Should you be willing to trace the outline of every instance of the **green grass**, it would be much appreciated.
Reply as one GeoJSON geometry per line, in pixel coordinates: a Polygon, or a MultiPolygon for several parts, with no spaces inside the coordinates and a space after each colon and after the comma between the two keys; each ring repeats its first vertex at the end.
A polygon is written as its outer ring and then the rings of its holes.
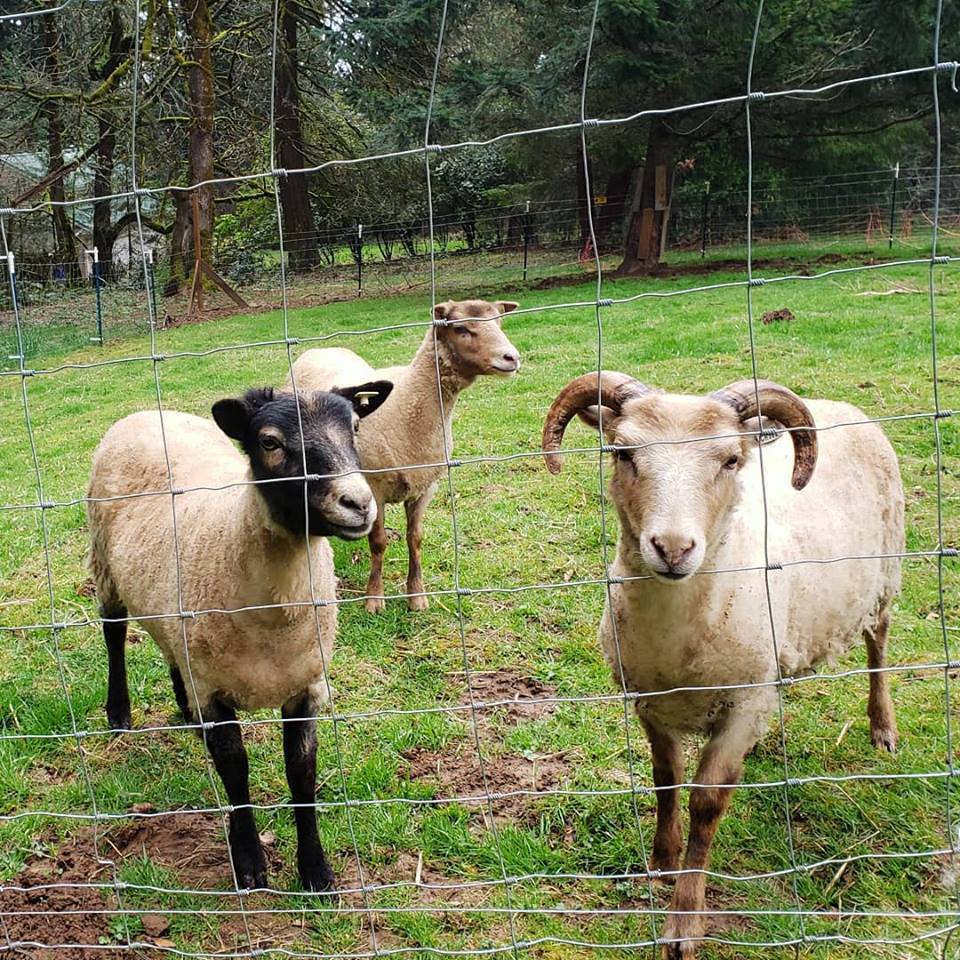
{"type": "MultiPolygon", "coordinates": [[[[614,689],[595,640],[603,587],[535,587],[602,575],[596,456],[570,455],[562,479],[552,479],[534,456],[461,466],[453,471],[454,502],[443,484],[426,520],[425,566],[428,590],[450,590],[458,558],[464,587],[532,587],[525,592],[476,594],[462,598],[464,645],[453,598],[438,597],[426,614],[410,615],[401,600],[374,619],[356,603],[344,604],[333,670],[338,711],[376,715],[320,723],[320,802],[344,799],[336,755],[341,752],[347,795],[357,801],[406,798],[410,803],[361,804],[322,812],[322,836],[345,886],[356,882],[355,847],[368,881],[411,880],[420,855],[425,882],[497,880],[503,863],[510,875],[547,874],[549,878],[444,894],[388,887],[372,894],[378,947],[464,949],[510,944],[510,905],[517,938],[629,943],[651,936],[646,884],[563,880],[557,874],[636,872],[652,842],[653,798],[626,796],[631,764],[620,703],[567,703],[534,718],[489,711],[478,726],[481,746],[495,777],[512,763],[554,765],[556,786],[606,795],[545,794],[500,813],[494,833],[477,804],[426,803],[451,791],[410,775],[416,750],[450,764],[475,750],[469,713],[408,713],[463,701],[465,652],[472,672],[506,671],[543,682],[562,697],[610,694],[614,689]],[[543,906],[628,911],[618,915],[537,913],[543,906]],[[460,551],[452,546],[453,505],[460,551]]],[[[86,527],[82,503],[44,511],[50,576],[39,510],[0,511],[0,622],[9,627],[0,656],[0,726],[3,734],[58,734],[54,738],[0,740],[0,813],[90,813],[90,789],[102,814],[122,814],[140,802],[165,810],[215,805],[199,741],[181,730],[73,741],[70,730],[104,730],[105,659],[98,629],[80,624],[53,634],[35,624],[83,621],[97,614],[85,585],[86,527]]],[[[806,395],[849,400],[874,417],[933,410],[927,267],[923,265],[756,287],[753,296],[758,372],[806,395]],[[762,313],[788,306],[796,321],[763,325],[762,313]],[[880,297],[894,280],[907,292],[880,297]]],[[[81,346],[36,324],[25,309],[30,367],[47,371],[24,381],[46,502],[83,497],[92,450],[114,419],[157,402],[148,337],[131,326],[117,328],[105,347],[81,346]],[[142,359],[81,369],[68,366],[127,357],[142,359]]],[[[829,918],[830,910],[931,912],[958,905],[944,859],[918,858],[836,862],[791,878],[709,881],[710,906],[760,912],[717,932],[721,938],[760,942],[799,936],[798,921],[776,913],[796,905],[821,912],[801,932],[867,938],[908,938],[947,924],[933,919],[829,918]]],[[[790,687],[784,701],[790,777],[945,771],[944,672],[920,668],[892,676],[903,746],[895,758],[877,755],[869,745],[865,678],[817,679],[790,687]]],[[[603,308],[604,368],[623,370],[669,390],[706,391],[751,374],[745,292],[742,285],[603,308]]],[[[586,305],[510,317],[504,326],[523,354],[523,371],[512,381],[479,382],[463,396],[455,414],[458,457],[505,456],[537,450],[543,415],[560,386],[596,363],[596,312],[586,305]]],[[[789,791],[794,855],[798,863],[946,847],[946,779],[878,780],[807,784],[789,791]]],[[[283,343],[210,353],[232,344],[282,340],[283,315],[271,312],[158,331],[157,350],[170,357],[157,365],[164,406],[205,415],[214,399],[285,378],[288,363],[283,343]]],[[[237,911],[237,900],[138,890],[226,884],[226,862],[198,880],[195,862],[174,863],[144,851],[111,852],[112,823],[100,843],[116,858],[128,923],[113,917],[104,935],[113,943],[143,936],[139,911],[169,911],[171,940],[181,949],[217,950],[247,943],[237,915],[196,915],[199,908],[237,911]]],[[[248,909],[291,908],[292,914],[250,916],[257,943],[324,952],[370,950],[372,932],[355,895],[337,905],[297,895],[252,897],[248,909]]],[[[740,789],[718,833],[712,868],[734,876],[782,870],[790,866],[782,789],[740,789]]],[[[885,425],[901,459],[907,498],[908,550],[932,550],[938,542],[935,453],[930,419],[903,419],[885,425]]],[[[922,665],[943,659],[936,567],[930,560],[907,560],[890,640],[893,663],[922,665]]],[[[289,335],[307,338],[421,320],[429,307],[423,289],[413,294],[290,311],[289,335]]],[[[19,377],[0,379],[0,504],[37,503],[36,476],[26,433],[19,377]]],[[[38,817],[0,821],[0,880],[10,881],[29,863],[89,837],[89,822],[38,817]]],[[[145,637],[127,653],[136,727],[174,723],[173,701],[161,657],[145,637]]],[[[941,407],[960,407],[958,345],[960,282],[948,266],[936,270],[941,407]]],[[[514,297],[525,307],[594,299],[593,283],[539,290],[503,285],[497,269],[464,282],[440,264],[439,295],[514,297]]],[[[254,802],[281,805],[287,796],[276,727],[248,727],[254,802]]],[[[332,338],[382,365],[407,360],[423,335],[418,328],[332,338]]],[[[956,425],[941,420],[944,538],[954,545],[960,516],[956,425]]],[[[283,864],[271,874],[278,888],[296,891],[294,831],[287,810],[259,813],[283,864]]],[[[743,279],[737,272],[606,283],[603,296],[617,298],[743,279]]],[[[777,781],[785,774],[778,725],[774,723],[746,764],[746,783],[777,781]]],[[[932,945],[810,945],[805,955],[930,957],[932,945]]],[[[334,544],[344,598],[361,596],[368,565],[363,545],[334,544]]],[[[637,783],[651,785],[648,753],[638,724],[631,722],[629,748],[637,783]]],[[[951,639],[960,611],[956,562],[946,561],[945,604],[951,639]]],[[[386,567],[388,593],[403,590],[404,550],[391,542],[386,567]]],[[[540,950],[546,956],[579,957],[586,949],[552,943],[540,950]]],[[[739,958],[744,948],[713,946],[707,956],[739,958]]],[[[838,669],[865,665],[859,648],[838,669]]],[[[586,446],[593,437],[572,426],[575,441],[586,446]]],[[[665,907],[669,892],[655,887],[653,901],[665,907]]]]}

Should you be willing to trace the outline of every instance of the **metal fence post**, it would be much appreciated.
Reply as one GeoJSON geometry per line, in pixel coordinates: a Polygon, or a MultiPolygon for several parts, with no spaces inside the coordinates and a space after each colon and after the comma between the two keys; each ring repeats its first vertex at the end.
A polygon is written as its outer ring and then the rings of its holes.
{"type": "Polygon", "coordinates": [[[888,248],[892,249],[894,238],[897,193],[900,169],[900,165],[898,161],[894,168],[894,176],[891,191],[891,197],[889,221],[889,229],[888,248]]]}
{"type": "Polygon", "coordinates": [[[711,185],[708,179],[705,184],[705,189],[703,194],[701,216],[701,259],[705,258],[707,238],[707,219],[711,185]]]}
{"type": "Polygon", "coordinates": [[[363,232],[363,224],[358,222],[357,229],[357,294],[358,298],[362,296],[363,250],[362,236],[363,232]]]}
{"type": "Polygon", "coordinates": [[[145,250],[147,264],[147,273],[148,295],[150,299],[151,313],[151,320],[155,323],[157,319],[156,280],[154,255],[152,248],[145,250]]]}
{"type": "Polygon", "coordinates": [[[96,246],[85,252],[92,257],[92,283],[95,291],[96,305],[97,329],[97,336],[89,338],[91,342],[99,342],[102,346],[103,342],[102,308],[101,299],[101,292],[100,265],[98,247],[96,246]]]}
{"type": "Polygon", "coordinates": [[[530,230],[530,199],[526,201],[525,209],[523,231],[523,281],[526,282],[528,273],[528,253],[530,230]]]}

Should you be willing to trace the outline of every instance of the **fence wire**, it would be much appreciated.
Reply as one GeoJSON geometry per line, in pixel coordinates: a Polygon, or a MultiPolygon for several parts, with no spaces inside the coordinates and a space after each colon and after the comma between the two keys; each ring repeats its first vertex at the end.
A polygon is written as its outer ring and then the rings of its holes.
{"type": "MultiPolygon", "coordinates": [[[[88,197],[0,210],[16,351],[0,378],[16,378],[33,492],[0,507],[3,514],[37,516],[48,621],[0,626],[0,635],[41,637],[65,705],[67,729],[43,733],[0,731],[0,744],[71,742],[81,775],[73,809],[18,809],[14,799],[0,821],[89,825],[97,875],[38,883],[5,879],[0,886],[0,949],[16,952],[40,951],[166,954],[187,958],[252,958],[269,954],[314,960],[379,958],[411,954],[454,958],[533,954],[548,948],[606,951],[642,949],[657,956],[668,911],[654,881],[695,873],[736,886],[778,881],[783,906],[711,906],[703,913],[732,921],[698,939],[738,952],[837,946],[900,948],[937,942],[944,956],[960,923],[960,836],[955,814],[951,684],[960,663],[953,654],[945,593],[946,563],[958,556],[945,530],[941,422],[953,413],[941,404],[936,276],[953,259],[937,252],[941,227],[942,143],[939,84],[946,75],[954,92],[958,62],[940,60],[941,1],[936,0],[931,64],[809,87],[764,92],[753,90],[753,65],[764,14],[763,0],[756,7],[744,94],[608,118],[589,116],[590,71],[600,3],[591,6],[578,119],[451,144],[432,143],[432,122],[449,8],[443,2],[421,145],[294,169],[277,169],[274,139],[279,2],[272,7],[270,170],[182,185],[140,186],[137,176],[142,5],[136,0],[130,187],[108,197],[133,202],[143,291],[151,290],[149,246],[140,205],[148,197],[203,187],[269,180],[278,220],[280,317],[277,330],[259,340],[192,351],[161,349],[161,322],[150,296],[145,297],[150,353],[30,368],[24,338],[27,325],[20,294],[13,223],[51,208],[90,204],[88,197]],[[145,824],[173,817],[216,817],[227,836],[231,812],[208,750],[203,751],[212,804],[164,810],[112,810],[91,767],[91,752],[117,733],[128,750],[146,735],[196,730],[205,741],[221,722],[198,715],[195,722],[143,725],[127,732],[84,727],[62,648],[65,634],[103,627],[105,618],[67,613],[56,600],[57,547],[47,523],[50,511],[138,498],[169,501],[179,608],[155,615],[109,618],[109,623],[179,620],[189,687],[197,691],[190,663],[189,628],[200,618],[303,607],[312,610],[318,646],[325,634],[319,611],[362,602],[366,597],[318,597],[309,538],[305,535],[310,599],[228,608],[193,609],[185,602],[177,508],[183,496],[274,482],[247,480],[219,485],[179,486],[172,465],[164,416],[172,389],[164,383],[170,363],[252,350],[281,349],[292,380],[296,348],[374,334],[432,327],[439,405],[445,415],[440,379],[439,327],[432,310],[439,297],[436,232],[449,226],[435,211],[430,162],[440,154],[564,131],[579,134],[588,196],[592,196],[589,131],[731,103],[744,105],[747,148],[745,279],[606,298],[595,209],[586,205],[595,285],[595,298],[520,308],[512,316],[534,317],[557,310],[580,311],[592,318],[597,373],[605,368],[607,324],[626,320],[622,307],[644,300],[682,298],[717,290],[743,288],[750,369],[756,388],[764,370],[755,339],[754,296],[759,287],[911,266],[928,267],[931,398],[921,409],[817,428],[830,431],[861,423],[920,422],[930,426],[936,473],[936,544],[891,555],[844,553],[827,558],[778,557],[770,551],[763,444],[758,447],[764,523],[764,564],[701,570],[695,575],[762,572],[776,680],[641,692],[628,690],[614,619],[620,691],[606,694],[517,698],[487,696],[477,686],[476,650],[471,646],[471,598],[513,598],[562,590],[602,590],[611,604],[616,586],[646,577],[621,577],[610,573],[610,521],[605,491],[607,455],[615,448],[603,443],[565,447],[561,456],[596,458],[600,575],[518,583],[468,583],[463,571],[457,485],[463,469],[541,457],[541,449],[455,458],[445,434],[443,460],[405,465],[406,470],[443,470],[451,518],[452,588],[423,591],[423,596],[453,603],[466,701],[458,704],[342,710],[324,661],[327,708],[316,720],[329,734],[335,760],[336,797],[311,803],[253,802],[242,806],[264,813],[300,807],[345,814],[352,866],[336,892],[271,888],[269,907],[241,885],[229,841],[223,845],[233,882],[230,890],[120,877],[124,862],[114,847],[110,827],[121,822],[145,824]],[[936,161],[925,173],[932,186],[930,255],[802,273],[755,276],[753,110],[759,103],[807,97],[859,84],[926,76],[931,77],[936,161]],[[768,688],[777,693],[779,777],[746,778],[737,789],[780,794],[786,865],[756,872],[703,868],[654,871],[648,858],[648,824],[639,804],[670,788],[652,785],[636,746],[632,709],[645,698],[674,693],[768,688]],[[429,293],[423,319],[304,336],[293,328],[284,255],[285,242],[279,186],[282,177],[406,157],[423,162],[429,293]],[[943,650],[921,662],[788,676],[781,671],[770,574],[796,565],[877,562],[893,558],[936,566],[936,628],[943,650]],[[121,365],[148,366],[166,461],[167,488],[108,497],[49,497],[35,435],[30,390],[39,379],[121,365]],[[946,759],[920,770],[799,775],[792,770],[785,691],[816,682],[868,677],[878,673],[912,677],[942,675],[946,759]],[[627,776],[621,787],[499,789],[489,775],[483,715],[505,707],[532,715],[545,705],[618,708],[627,776]],[[915,849],[890,848],[805,860],[796,847],[798,791],[816,784],[843,785],[857,782],[885,787],[913,781],[942,792],[943,844],[915,849]],[[354,786],[343,742],[351,724],[401,717],[460,717],[468,722],[482,788],[453,788],[441,796],[360,796],[354,786]],[[629,821],[618,828],[635,833],[641,861],[625,870],[516,871],[497,805],[508,799],[549,797],[629,803],[629,821]],[[430,809],[451,804],[480,809],[494,856],[490,875],[430,881],[417,870],[412,880],[377,879],[355,821],[367,811],[430,809]],[[939,910],[874,909],[858,904],[831,908],[808,901],[801,881],[820,871],[885,861],[950,863],[949,906],[939,910]],[[99,907],[57,908],[57,915],[115,920],[112,938],[89,942],[22,939],[10,932],[22,917],[49,918],[50,907],[7,909],[6,894],[38,895],[55,891],[93,891],[104,897],[99,907]],[[458,946],[397,946],[383,934],[383,917],[495,915],[506,925],[460,938],[458,946]],[[151,910],[168,916],[239,919],[237,945],[195,950],[161,937],[145,938],[130,921],[151,910]],[[313,941],[309,949],[262,942],[255,920],[272,916],[321,918],[356,917],[363,936],[342,948],[335,937],[313,941]],[[522,922],[527,918],[631,918],[630,935],[590,940],[559,933],[528,937],[522,922]],[[588,907],[564,903],[559,884],[635,883],[638,893],[628,906],[588,907]],[[928,929],[903,936],[851,935],[850,923],[863,920],[927,922],[928,929]],[[773,919],[795,922],[794,933],[773,939],[739,936],[734,921],[773,919]],[[494,891],[503,893],[503,902],[391,902],[386,896],[416,892],[453,898],[494,891]],[[173,906],[169,897],[195,897],[190,906],[173,906]],[[816,923],[834,925],[826,934],[816,923]]],[[[17,22],[86,5],[69,0],[61,5],[0,15],[0,20],[17,22]]],[[[282,729],[294,717],[241,718],[241,730],[282,729]]],[[[298,395],[302,473],[283,482],[302,482],[307,509],[307,481],[324,478],[308,470],[298,395]]],[[[420,594],[400,593],[386,598],[394,602],[420,594]]],[[[715,437],[670,442],[695,444],[715,437]]]]}

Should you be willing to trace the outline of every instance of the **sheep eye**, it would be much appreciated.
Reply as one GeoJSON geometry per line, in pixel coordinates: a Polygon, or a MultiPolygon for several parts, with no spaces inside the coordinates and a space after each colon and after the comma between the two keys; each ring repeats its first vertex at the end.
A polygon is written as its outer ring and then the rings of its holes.
{"type": "Polygon", "coordinates": [[[739,466],[740,460],[739,456],[735,455],[731,455],[723,464],[723,469],[733,471],[739,466]]]}
{"type": "Polygon", "coordinates": [[[276,437],[270,434],[264,434],[259,437],[259,442],[262,449],[267,450],[275,450],[281,447],[281,441],[276,437]]]}
{"type": "Polygon", "coordinates": [[[631,450],[620,449],[616,451],[617,459],[622,462],[626,462],[631,463],[633,459],[631,450]]]}
{"type": "Polygon", "coordinates": [[[474,332],[468,328],[464,326],[457,326],[454,328],[458,336],[472,338],[471,337],[475,336],[474,332]]]}

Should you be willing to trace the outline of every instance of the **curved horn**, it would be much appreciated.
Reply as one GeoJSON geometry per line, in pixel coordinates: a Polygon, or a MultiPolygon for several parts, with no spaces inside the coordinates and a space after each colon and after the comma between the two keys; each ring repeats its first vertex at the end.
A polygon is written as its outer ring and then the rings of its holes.
{"type": "Polygon", "coordinates": [[[617,372],[604,371],[598,376],[595,372],[582,375],[569,382],[557,396],[549,410],[543,428],[542,442],[546,464],[552,474],[560,473],[562,460],[555,452],[560,449],[565,429],[572,417],[580,411],[599,402],[601,406],[611,408],[618,416],[624,401],[656,391],[625,374],[617,372]]]}
{"type": "Polygon", "coordinates": [[[814,419],[807,405],[792,391],[772,381],[748,379],[736,382],[710,394],[712,398],[731,406],[738,414],[741,422],[762,413],[789,428],[794,447],[794,463],[792,475],[792,486],[798,490],[803,489],[809,481],[816,466],[818,446],[814,419]]]}

